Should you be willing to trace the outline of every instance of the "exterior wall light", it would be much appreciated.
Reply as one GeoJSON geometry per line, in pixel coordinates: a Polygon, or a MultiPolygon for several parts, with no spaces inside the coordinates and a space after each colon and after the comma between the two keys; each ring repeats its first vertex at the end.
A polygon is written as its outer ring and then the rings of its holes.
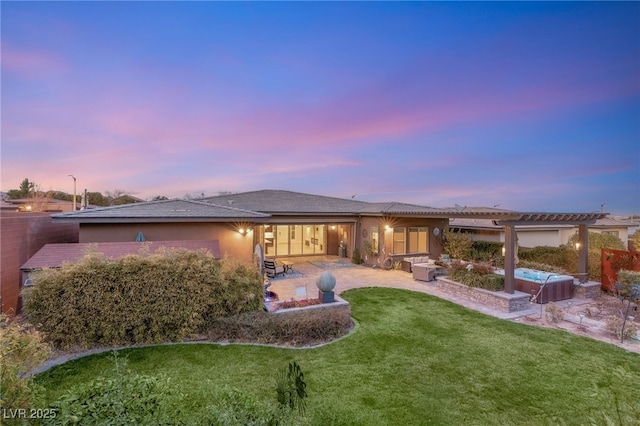
{"type": "Polygon", "coordinates": [[[580,242],[576,242],[575,245],[576,250],[580,250],[581,245],[580,242]]]}
{"type": "Polygon", "coordinates": [[[504,257],[506,254],[506,246],[503,245],[501,249],[502,256],[504,257]]]}

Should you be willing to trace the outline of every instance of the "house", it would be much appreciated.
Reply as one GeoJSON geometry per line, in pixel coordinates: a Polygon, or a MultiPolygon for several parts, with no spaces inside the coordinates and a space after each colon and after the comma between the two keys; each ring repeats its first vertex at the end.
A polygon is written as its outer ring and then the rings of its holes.
{"type": "MultiPolygon", "coordinates": [[[[535,225],[518,226],[518,245],[524,247],[548,246],[555,247],[568,243],[569,239],[578,232],[578,227],[574,224],[558,224],[543,223],[535,225]]],[[[497,224],[491,219],[461,218],[451,218],[449,225],[452,230],[471,234],[474,240],[498,242],[504,242],[505,235],[503,227],[497,224]]],[[[609,216],[596,220],[594,224],[589,225],[589,231],[610,234],[619,237],[626,246],[628,243],[629,229],[633,227],[633,223],[628,220],[615,219],[609,216]]]]}
{"type": "Polygon", "coordinates": [[[529,213],[495,209],[457,207],[449,210],[396,202],[374,203],[281,190],[261,190],[202,198],[197,200],[168,200],[125,205],[52,215],[53,222],[74,222],[79,224],[80,242],[106,242],[135,241],[140,233],[149,241],[192,240],[218,240],[222,254],[248,261],[253,259],[255,245],[261,244],[267,257],[318,255],[353,256],[357,249],[368,264],[388,267],[407,256],[430,256],[437,259],[442,251],[442,232],[449,224],[449,219],[491,220],[497,226],[504,228],[505,253],[505,292],[514,293],[514,257],[517,229],[525,229],[529,226],[547,226],[568,225],[577,226],[581,245],[579,255],[579,273],[587,273],[587,227],[606,217],[607,213],[529,213]]]}
{"type": "Polygon", "coordinates": [[[78,222],[80,229],[80,242],[101,242],[134,241],[138,233],[142,232],[147,241],[165,240],[218,239],[223,254],[247,260],[252,258],[255,245],[261,244],[267,257],[276,257],[315,255],[337,255],[352,256],[354,248],[363,245],[371,248],[362,256],[372,263],[380,263],[388,256],[400,258],[408,254],[439,255],[441,251],[440,231],[447,226],[448,219],[440,210],[422,206],[399,203],[374,203],[280,190],[264,190],[202,198],[198,200],[166,200],[109,207],[77,212],[52,215],[54,222],[78,222]]]}

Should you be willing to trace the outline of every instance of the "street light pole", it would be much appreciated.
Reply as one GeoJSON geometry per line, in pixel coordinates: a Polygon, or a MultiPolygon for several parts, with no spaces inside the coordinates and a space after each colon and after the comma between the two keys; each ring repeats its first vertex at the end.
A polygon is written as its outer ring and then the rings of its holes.
{"type": "Polygon", "coordinates": [[[72,177],[74,183],[73,202],[73,211],[76,211],[76,178],[74,175],[70,174],[67,176],[72,177]]]}

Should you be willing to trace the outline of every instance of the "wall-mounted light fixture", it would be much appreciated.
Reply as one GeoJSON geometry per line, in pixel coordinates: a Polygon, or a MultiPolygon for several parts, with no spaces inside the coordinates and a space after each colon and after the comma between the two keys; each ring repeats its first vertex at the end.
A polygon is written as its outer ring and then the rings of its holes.
{"type": "Polygon", "coordinates": [[[506,246],[503,245],[501,249],[502,256],[504,257],[506,254],[506,246]]]}
{"type": "Polygon", "coordinates": [[[576,250],[580,250],[581,244],[580,242],[576,242],[575,245],[576,250]]]}
{"type": "Polygon", "coordinates": [[[234,223],[235,229],[238,233],[242,235],[246,235],[250,233],[253,229],[252,224],[244,222],[234,223]]]}
{"type": "Polygon", "coordinates": [[[331,225],[331,230],[336,230],[336,225],[331,225]]]}
{"type": "Polygon", "coordinates": [[[385,224],[384,227],[385,231],[386,230],[392,229],[391,228],[389,224],[385,224]]]}

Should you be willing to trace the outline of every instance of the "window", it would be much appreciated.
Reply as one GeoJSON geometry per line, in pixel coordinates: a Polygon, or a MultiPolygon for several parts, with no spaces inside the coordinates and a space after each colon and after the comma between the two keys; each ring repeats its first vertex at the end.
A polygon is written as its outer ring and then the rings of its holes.
{"type": "Polygon", "coordinates": [[[403,254],[406,252],[406,248],[405,241],[406,243],[405,232],[405,227],[398,227],[393,229],[393,254],[403,254]]]}
{"type": "Polygon", "coordinates": [[[428,252],[428,227],[409,227],[409,253],[424,253],[428,252]]]}
{"type": "Polygon", "coordinates": [[[371,240],[372,254],[377,255],[379,252],[379,227],[375,226],[377,227],[371,227],[370,236],[371,234],[371,240]]]}

